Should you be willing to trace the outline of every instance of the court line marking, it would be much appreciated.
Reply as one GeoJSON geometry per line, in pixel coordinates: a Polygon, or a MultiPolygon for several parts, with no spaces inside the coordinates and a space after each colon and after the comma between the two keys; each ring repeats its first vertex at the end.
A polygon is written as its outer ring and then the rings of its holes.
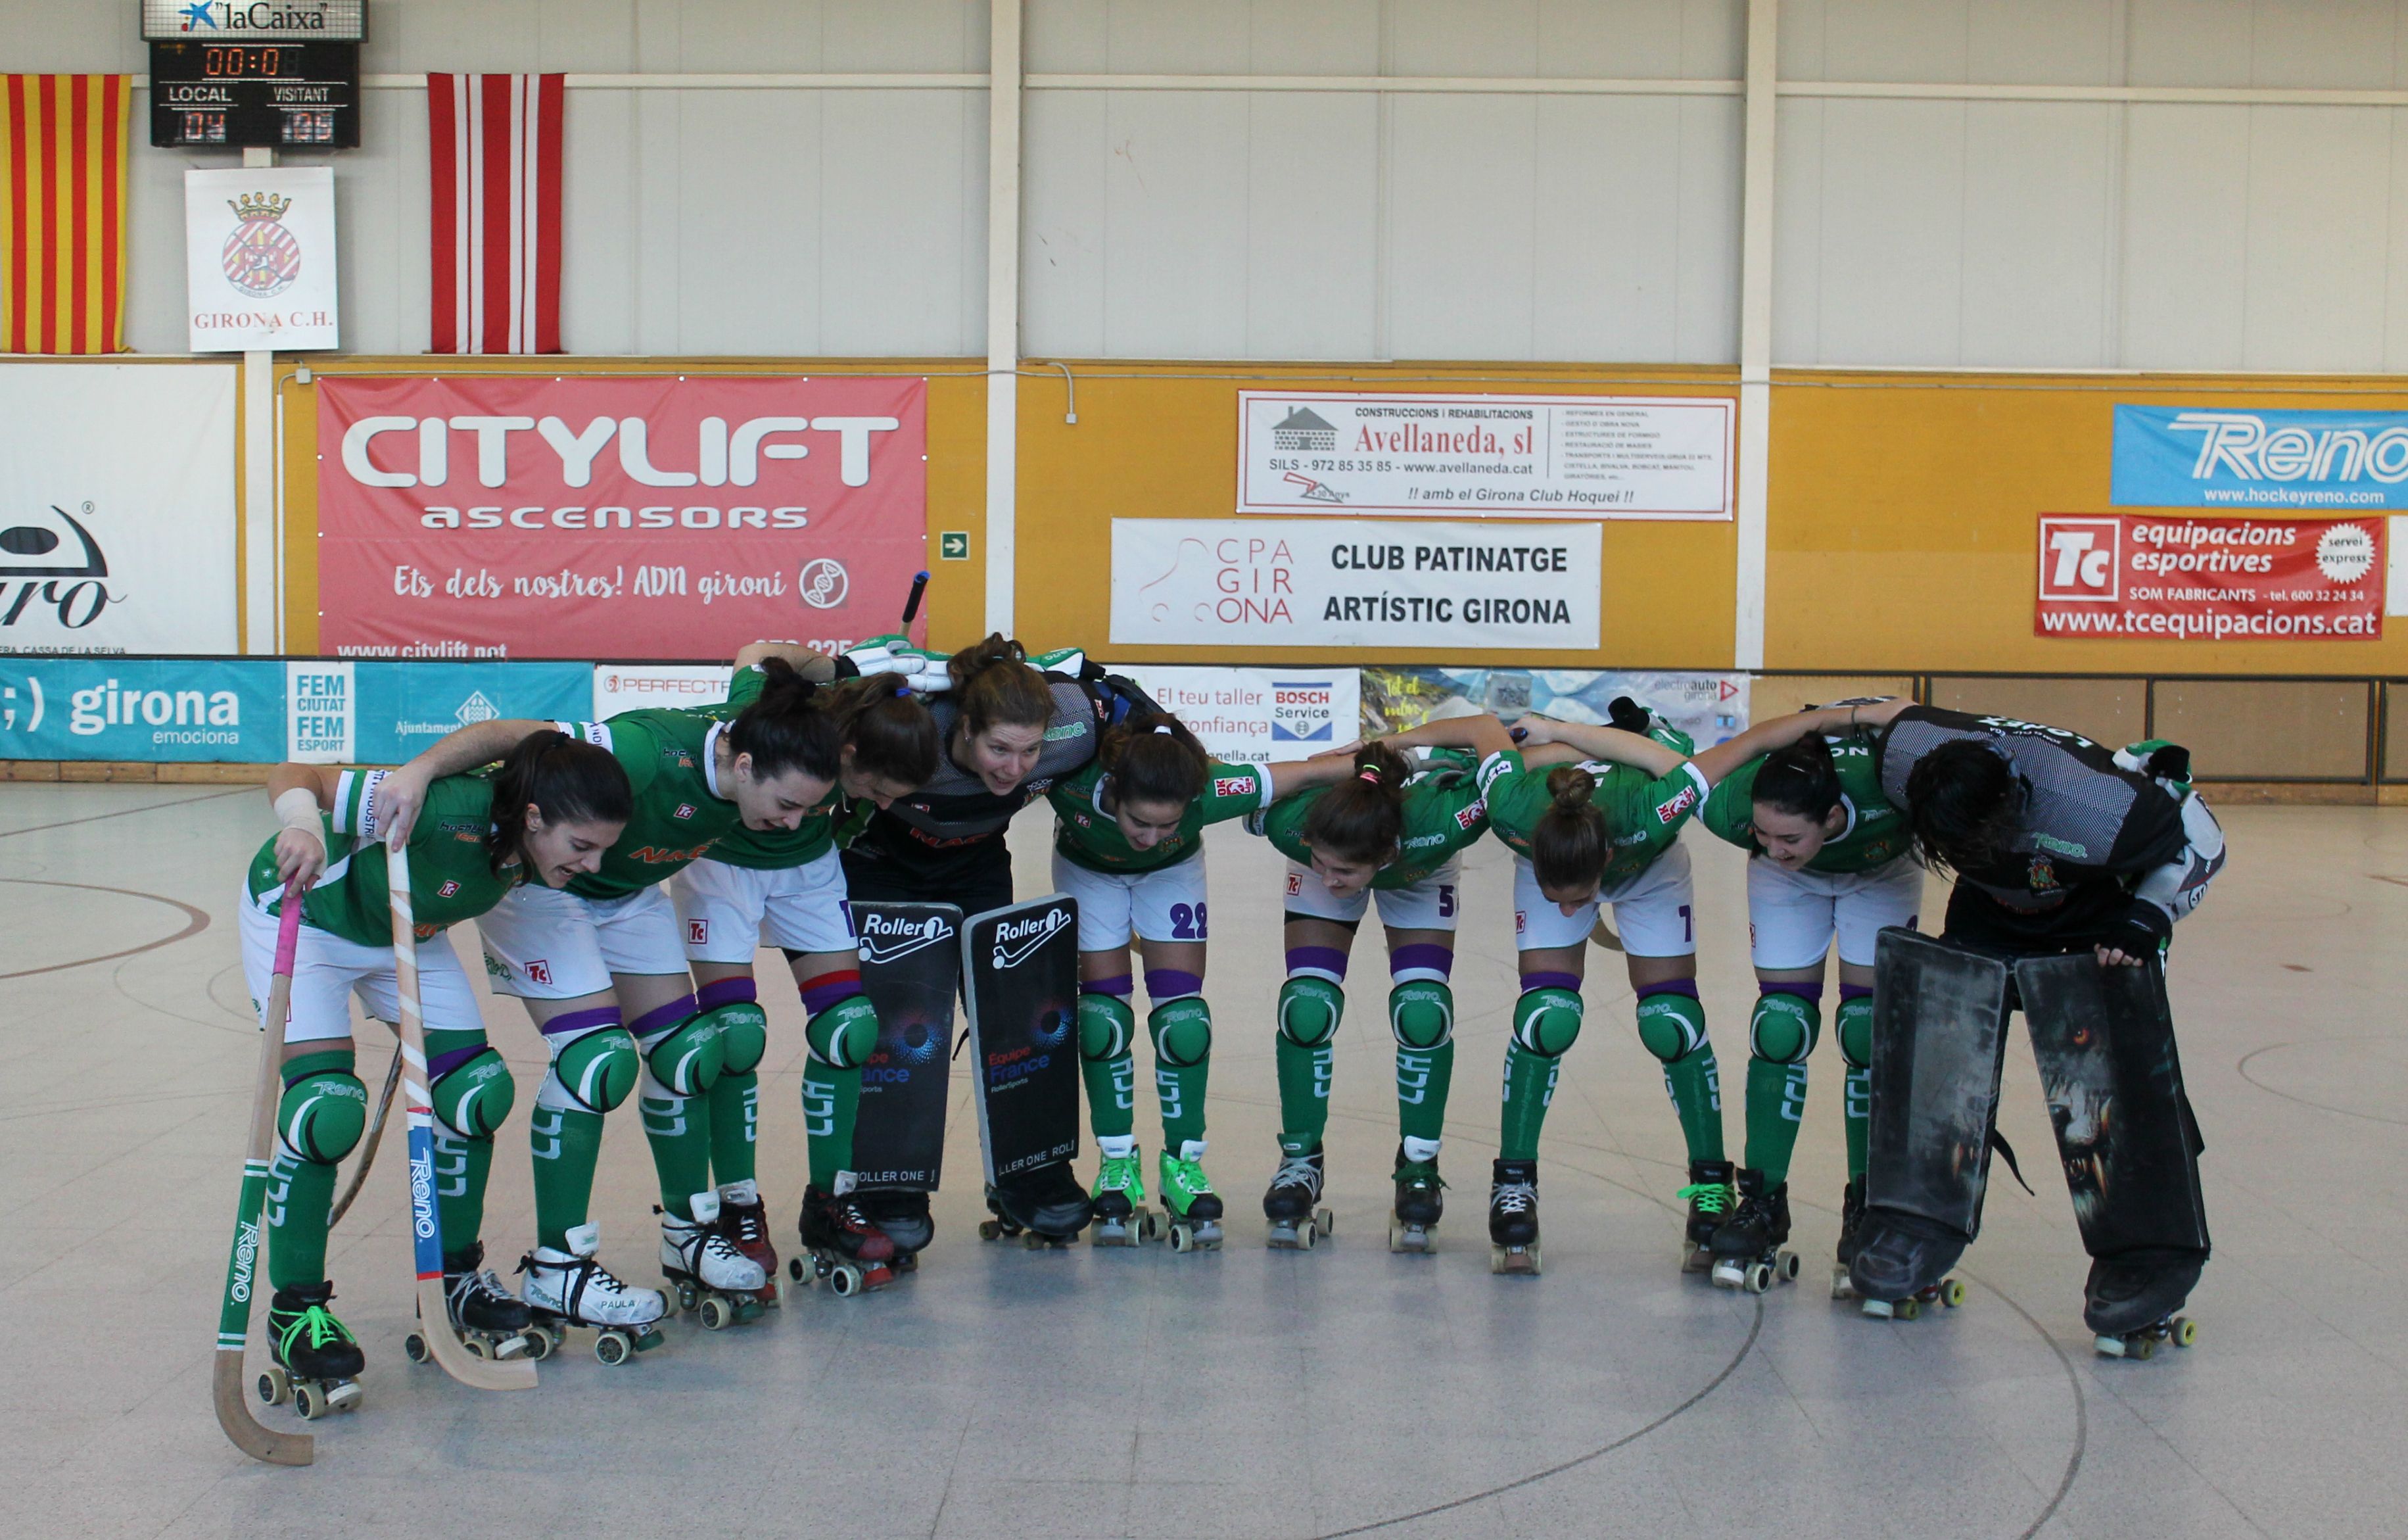
{"type": "Polygon", "coordinates": [[[162,809],[188,805],[243,794],[253,789],[248,785],[233,790],[156,803],[48,824],[0,831],[0,839],[69,827],[162,809]]]}
{"type": "Polygon", "coordinates": [[[169,945],[203,931],[212,923],[209,914],[194,906],[161,895],[116,887],[24,878],[0,878],[0,882],[22,885],[36,885],[108,893],[160,902],[179,910],[189,918],[186,927],[174,934],[111,953],[0,974],[0,981],[33,976],[129,957],[169,945]]]}

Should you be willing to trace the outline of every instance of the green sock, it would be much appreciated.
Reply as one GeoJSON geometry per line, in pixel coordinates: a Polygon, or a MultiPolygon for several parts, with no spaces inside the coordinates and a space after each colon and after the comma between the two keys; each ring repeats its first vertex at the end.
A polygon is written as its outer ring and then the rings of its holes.
{"type": "Polygon", "coordinates": [[[1334,1047],[1326,1042],[1312,1047],[1300,1046],[1283,1035],[1274,1040],[1281,1108],[1280,1143],[1284,1155],[1304,1155],[1321,1146],[1327,1125],[1329,1087],[1334,1065],[1334,1047]]]}
{"type": "Polygon", "coordinates": [[[1092,1131],[1097,1139],[1131,1135],[1134,1125],[1134,1051],[1125,1049],[1116,1056],[1103,1058],[1082,1058],[1081,1064],[1086,1093],[1092,1131]]]}
{"type": "Polygon", "coordinates": [[[336,1165],[301,1159],[279,1142],[272,1155],[264,1213],[269,1236],[268,1274],[274,1288],[306,1287],[325,1281],[329,1221],[337,1171],[336,1165]]]}
{"type": "Polygon", "coordinates": [[[1533,1053],[1517,1041],[1509,1041],[1506,1053],[1498,1157],[1511,1160],[1528,1160],[1537,1159],[1541,1133],[1559,1072],[1560,1059],[1533,1053]]]}
{"type": "Polygon", "coordinates": [[[717,1182],[724,1186],[754,1178],[757,1174],[758,1075],[756,1071],[724,1072],[709,1091],[711,1173],[717,1182]]]}
{"type": "Polygon", "coordinates": [[[1752,1057],[1747,1063],[1745,1165],[1763,1173],[1768,1185],[1777,1185],[1786,1179],[1807,1098],[1808,1070],[1807,1062],[1781,1063],[1752,1057]]]}
{"type": "Polygon", "coordinates": [[[494,1151],[493,1137],[465,1138],[450,1132],[438,1120],[433,1130],[433,1151],[438,1226],[445,1253],[462,1253],[480,1241],[487,1186],[494,1151]]]}
{"type": "Polygon", "coordinates": [[[1725,1159],[1717,1062],[1710,1042],[1664,1065],[1664,1081],[1680,1121],[1690,1162],[1717,1161],[1725,1159]]]}
{"type": "Polygon", "coordinates": [[[638,1096],[642,1124],[654,1161],[663,1209],[680,1218],[692,1219],[691,1198],[710,1185],[711,1144],[709,1094],[691,1097],[678,1096],[647,1072],[638,1096]]]}
{"type": "Polygon", "coordinates": [[[1397,1048],[1396,1070],[1401,1137],[1439,1141],[1442,1135],[1455,1049],[1452,1039],[1430,1049],[1397,1048]]]}
{"type": "Polygon", "coordinates": [[[550,1108],[538,1101],[530,1117],[538,1244],[557,1250],[566,1250],[566,1231],[586,1223],[590,1216],[591,1196],[600,1151],[603,1116],[587,1111],[550,1108]]]}
{"type": "Polygon", "coordinates": [[[810,1184],[824,1192],[832,1191],[838,1173],[853,1170],[854,1136],[861,1091],[861,1071],[858,1067],[839,1068],[807,1059],[802,1085],[810,1184]]]}
{"type": "Polygon", "coordinates": [[[1209,1060],[1187,1066],[1166,1065],[1156,1058],[1155,1076],[1166,1149],[1175,1156],[1184,1142],[1205,1138],[1205,1101],[1209,1073],[1209,1060]]]}
{"type": "Polygon", "coordinates": [[[1846,1068],[1843,1076],[1843,1126],[1850,1179],[1859,1180],[1865,1174],[1870,1127],[1870,1065],[1872,1000],[1869,992],[1861,992],[1842,1000],[1836,1018],[1838,1036],[1846,1068]]]}

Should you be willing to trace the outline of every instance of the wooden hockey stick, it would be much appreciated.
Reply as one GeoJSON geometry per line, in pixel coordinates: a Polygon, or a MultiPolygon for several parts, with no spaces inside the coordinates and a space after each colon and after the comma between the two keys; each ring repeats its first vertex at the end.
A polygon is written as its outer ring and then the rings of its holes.
{"type": "Polygon", "coordinates": [[[395,1050],[383,1083],[376,1107],[362,1143],[359,1159],[344,1189],[334,1205],[329,1223],[330,1230],[340,1223],[359,1193],[373,1165],[394,1097],[403,1062],[397,1038],[395,1050]]]}
{"type": "Polygon", "coordinates": [[[303,907],[303,889],[290,885],[285,888],[251,1110],[251,1124],[213,1363],[212,1395],[217,1419],[228,1438],[244,1452],[260,1461],[301,1467],[313,1463],[313,1437],[277,1432],[261,1425],[250,1409],[243,1364],[255,1282],[264,1275],[261,1216],[267,1182],[294,963],[303,907]]]}
{"type": "Polygon", "coordinates": [[[472,1357],[451,1323],[444,1289],[443,1253],[435,1187],[431,1101],[415,950],[416,943],[406,845],[387,847],[390,903],[395,961],[404,1101],[408,1128],[410,1201],[420,1332],[435,1362],[459,1383],[484,1390],[534,1389],[538,1379],[535,1363],[525,1360],[500,1361],[472,1357]]]}

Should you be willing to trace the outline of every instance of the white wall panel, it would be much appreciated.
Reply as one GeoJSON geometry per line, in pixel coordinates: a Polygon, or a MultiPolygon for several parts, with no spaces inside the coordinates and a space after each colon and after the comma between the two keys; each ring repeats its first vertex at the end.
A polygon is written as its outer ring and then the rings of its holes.
{"type": "Polygon", "coordinates": [[[1254,358],[1369,358],[1378,353],[1380,103],[1366,94],[1263,94],[1252,101],[1247,220],[1247,327],[1240,352],[1254,358]]]}
{"type": "Polygon", "coordinates": [[[2392,113],[2379,108],[2256,108],[2251,110],[2244,367],[2284,370],[2378,370],[2382,366],[2386,281],[2392,113]]]}
{"type": "Polygon", "coordinates": [[[2109,204],[2114,108],[2101,105],[1966,103],[1962,288],[1959,364],[2098,367],[2112,362],[2105,327],[2113,211],[2109,204]]]}
{"type": "Polygon", "coordinates": [[[1104,167],[1107,267],[1104,299],[1104,348],[1116,356],[1164,357],[1225,356],[1243,350],[1248,282],[1248,98],[1240,94],[1127,92],[1109,94],[1104,167]]]}
{"type": "Polygon", "coordinates": [[[2245,309],[2250,109],[2244,108],[2151,106],[2128,110],[2125,185],[2123,344],[2117,363],[2133,367],[2182,369],[2233,369],[2241,367],[2245,309]]]}
{"type": "Polygon", "coordinates": [[[1959,362],[1964,184],[1964,107],[1959,103],[1836,100],[1824,103],[1820,150],[1822,207],[1816,295],[1819,362],[1838,364],[1948,365],[1959,362]]]}
{"type": "Polygon", "coordinates": [[[1529,98],[1405,96],[1390,105],[1385,354],[1396,357],[1508,359],[1530,356],[1536,341],[1533,283],[1537,243],[1536,169],[1538,155],[1535,105],[1529,98]]]}
{"type": "Polygon", "coordinates": [[[1109,93],[1035,93],[1025,97],[1022,270],[1022,348],[1026,354],[1090,358],[1107,353],[1104,309],[1108,226],[1105,162],[1109,152],[1109,93]]]}

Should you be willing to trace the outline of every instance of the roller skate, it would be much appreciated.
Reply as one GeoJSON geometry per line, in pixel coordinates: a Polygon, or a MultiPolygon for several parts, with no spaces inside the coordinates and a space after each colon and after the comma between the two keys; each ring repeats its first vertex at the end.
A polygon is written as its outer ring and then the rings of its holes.
{"type": "Polygon", "coordinates": [[[926,1248],[934,1236],[928,1192],[915,1189],[883,1189],[857,1194],[856,1202],[866,1218],[887,1237],[895,1249],[890,1267],[897,1274],[917,1270],[919,1254],[926,1248]]]}
{"type": "Polygon", "coordinates": [[[1329,1210],[1319,1206],[1324,1186],[1324,1152],[1317,1146],[1308,1154],[1284,1155],[1262,1202],[1268,1225],[1267,1245],[1279,1249],[1311,1249],[1317,1239],[1334,1233],[1334,1219],[1329,1210]]]}
{"type": "Polygon", "coordinates": [[[2086,1288],[2085,1322],[2096,1334],[2093,1345],[2099,1356],[2148,1360],[2163,1343],[2186,1349],[2197,1340],[2197,1321],[2174,1311],[2186,1301],[2203,1268],[2203,1259],[2095,1258],[2086,1288]]]}
{"type": "MultiPolygon", "coordinates": [[[[484,1249],[480,1242],[460,1252],[447,1254],[444,1259],[444,1289],[449,1323],[471,1357],[501,1360],[520,1357],[541,1358],[551,1345],[544,1333],[531,1330],[531,1317],[523,1302],[508,1292],[491,1271],[483,1269],[484,1249]]],[[[431,1351],[422,1328],[409,1333],[404,1342],[405,1355],[414,1363],[431,1362],[431,1351]]]]}
{"type": "Polygon", "coordinates": [[[1491,1239],[1490,1272],[1498,1274],[1540,1275],[1541,1263],[1535,1159],[1512,1160],[1499,1159],[1494,1161],[1489,1225],[1491,1239]]]}
{"type": "Polygon", "coordinates": [[[276,1289],[268,1314],[267,1343],[272,1362],[256,1375],[255,1389],[262,1403],[272,1405],[291,1401],[301,1418],[314,1420],[330,1413],[354,1411],[365,1395],[357,1378],[364,1367],[365,1358],[351,1331],[325,1307],[333,1296],[330,1282],[302,1288],[276,1289]]]}
{"type": "Polygon", "coordinates": [[[1840,1217],[1841,1226],[1831,1280],[1830,1296],[1835,1300],[1847,1300],[1857,1297],[1849,1273],[1857,1249],[1856,1233],[1862,1217],[1864,1192],[1863,1177],[1859,1176],[1851,1180],[1844,1187],[1840,1217]]]}
{"type": "Polygon", "coordinates": [[[1157,1219],[1147,1207],[1141,1178],[1141,1156],[1133,1140],[1119,1135],[1109,1141],[1098,1139],[1102,1151],[1098,1175],[1090,1196],[1096,1225],[1090,1245],[1132,1246],[1157,1234],[1157,1219]]]}
{"type": "Polygon", "coordinates": [[[1389,1251],[1428,1254],[1436,1249],[1434,1229],[1443,1212],[1443,1183],[1438,1172],[1436,1142],[1409,1140],[1399,1145],[1395,1161],[1395,1197],[1388,1234],[1389,1251]]]}
{"type": "Polygon", "coordinates": [[[991,1241],[1019,1236],[1029,1250],[1066,1247],[1093,1218],[1093,1208],[1086,1190],[1077,1182],[1067,1161],[1055,1161],[1015,1175],[1010,1180],[989,1185],[984,1197],[992,1217],[980,1223],[981,1237],[991,1241]]]}
{"type": "Polygon", "coordinates": [[[801,1242],[810,1260],[799,1255],[789,1263],[790,1274],[798,1281],[825,1280],[833,1293],[841,1298],[885,1287],[894,1277],[892,1263],[897,1252],[893,1241],[868,1218],[849,1191],[833,1194],[807,1185],[798,1222],[801,1242]]]}
{"type": "Polygon", "coordinates": [[[735,1247],[718,1229],[722,1202],[716,1190],[706,1190],[690,1199],[695,1216],[689,1220],[655,1207],[663,1226],[659,1265],[673,1288],[680,1311],[695,1313],[706,1330],[717,1331],[738,1322],[757,1319],[763,1312],[757,1294],[767,1284],[762,1269],[735,1247]]]}
{"type": "Polygon", "coordinates": [[[1784,1245],[1791,1231],[1785,1182],[1767,1187],[1763,1172],[1742,1168],[1736,1173],[1739,1205],[1712,1236],[1712,1283],[1758,1295],[1767,1292],[1773,1283],[1794,1281],[1799,1273],[1799,1259],[1784,1245]]]}
{"type": "Polygon", "coordinates": [[[600,1362],[612,1366],[626,1361],[632,1354],[658,1346],[663,1339],[656,1324],[666,1312],[667,1299],[658,1290],[630,1288],[596,1260],[599,1227],[590,1222],[566,1231],[567,1250],[540,1245],[523,1257],[517,1271],[525,1277],[520,1293],[529,1311],[534,1328],[548,1340],[540,1356],[558,1351],[569,1325],[597,1329],[593,1353],[600,1362]]]}
{"type": "Polygon", "coordinates": [[[1850,1263],[1851,1285],[1867,1317],[1914,1321],[1933,1303],[1953,1309],[1963,1303],[1966,1293],[1962,1281],[1946,1275],[1962,1254],[1967,1239],[1935,1224],[1885,1210],[1859,1215],[1855,1239],[1856,1248],[1850,1263]]]}
{"type": "Polygon", "coordinates": [[[1713,1236],[1736,1203],[1732,1164],[1727,1161],[1692,1161],[1688,1166],[1689,1184],[1677,1190],[1675,1198],[1688,1202],[1682,1253],[1683,1274],[1707,1273],[1713,1261],[1713,1236]]]}
{"type": "Polygon", "coordinates": [[[1203,1140],[1183,1141],[1176,1156],[1166,1148],[1158,1157],[1158,1177],[1164,1203],[1169,1248],[1175,1253],[1222,1248],[1224,1203],[1199,1164],[1207,1145],[1203,1140]]]}
{"type": "Polygon", "coordinates": [[[766,1211],[754,1179],[724,1184],[719,1190],[721,1207],[717,1229],[725,1241],[762,1271],[766,1284],[753,1297],[762,1308],[780,1308],[782,1302],[778,1278],[780,1259],[769,1237],[766,1211]]]}

